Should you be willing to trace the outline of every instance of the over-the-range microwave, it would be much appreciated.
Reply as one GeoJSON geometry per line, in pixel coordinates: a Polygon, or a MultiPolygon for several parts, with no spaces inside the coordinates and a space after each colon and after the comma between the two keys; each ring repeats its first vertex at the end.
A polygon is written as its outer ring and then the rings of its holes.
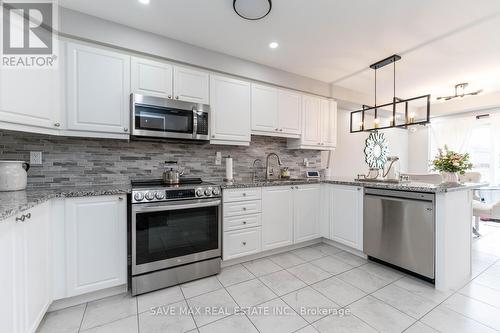
{"type": "Polygon", "coordinates": [[[131,136],[136,137],[171,138],[178,139],[205,140],[209,140],[209,114],[210,108],[208,105],[174,100],[158,97],[141,95],[142,94],[131,94],[131,136]]]}

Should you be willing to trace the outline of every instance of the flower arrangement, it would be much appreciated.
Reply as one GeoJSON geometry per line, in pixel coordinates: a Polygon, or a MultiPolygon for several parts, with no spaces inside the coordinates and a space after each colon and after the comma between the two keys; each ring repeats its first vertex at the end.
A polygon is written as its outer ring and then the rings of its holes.
{"type": "Polygon", "coordinates": [[[468,153],[462,154],[453,151],[448,149],[446,144],[443,149],[438,149],[438,154],[435,158],[432,163],[433,169],[440,172],[457,173],[462,175],[468,170],[472,169],[473,165],[469,160],[470,157],[468,153]]]}

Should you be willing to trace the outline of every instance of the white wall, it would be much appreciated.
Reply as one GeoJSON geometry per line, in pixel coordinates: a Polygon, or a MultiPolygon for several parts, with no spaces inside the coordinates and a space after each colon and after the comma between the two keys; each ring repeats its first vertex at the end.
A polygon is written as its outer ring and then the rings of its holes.
{"type": "MultiPolygon", "coordinates": [[[[368,167],[364,160],[364,151],[365,141],[369,134],[368,132],[358,133],[349,133],[350,111],[342,110],[338,110],[338,120],[337,147],[332,156],[331,167],[331,177],[353,179],[359,174],[366,174],[368,171],[368,167]]],[[[383,131],[388,141],[390,156],[400,156],[400,166],[402,172],[407,172],[408,168],[408,131],[403,129],[392,129],[383,131]]]]}
{"type": "Polygon", "coordinates": [[[59,14],[60,20],[60,32],[62,36],[81,39],[127,50],[200,67],[249,79],[273,84],[319,95],[330,97],[330,84],[260,64],[199,47],[176,40],[140,30],[65,8],[60,8],[59,14]]]}
{"type": "Polygon", "coordinates": [[[431,156],[429,156],[430,150],[430,128],[427,126],[418,126],[408,131],[408,173],[429,173],[429,163],[431,156]]]}

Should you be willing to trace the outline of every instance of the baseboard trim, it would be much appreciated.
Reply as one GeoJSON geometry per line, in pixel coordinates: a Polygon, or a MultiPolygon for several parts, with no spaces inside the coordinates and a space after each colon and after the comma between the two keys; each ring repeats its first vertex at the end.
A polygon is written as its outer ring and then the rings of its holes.
{"type": "Polygon", "coordinates": [[[324,243],[338,248],[342,250],[358,256],[364,259],[366,259],[368,258],[366,254],[361,251],[345,245],[329,239],[325,238],[323,238],[322,241],[324,243]]]}
{"type": "Polygon", "coordinates": [[[122,294],[128,292],[127,284],[122,285],[105,289],[76,296],[61,299],[53,301],[49,307],[47,312],[51,312],[78,305],[108,297],[117,295],[122,294]]]}

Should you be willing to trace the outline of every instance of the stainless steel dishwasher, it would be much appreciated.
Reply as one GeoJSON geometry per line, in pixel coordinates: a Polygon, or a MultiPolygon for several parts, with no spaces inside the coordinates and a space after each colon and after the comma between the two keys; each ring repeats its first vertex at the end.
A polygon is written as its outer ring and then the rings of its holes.
{"type": "Polygon", "coordinates": [[[364,218],[363,222],[364,246],[364,252],[372,259],[393,265],[418,275],[428,280],[435,280],[435,196],[431,193],[426,193],[366,188],[364,199],[364,218]]]}

